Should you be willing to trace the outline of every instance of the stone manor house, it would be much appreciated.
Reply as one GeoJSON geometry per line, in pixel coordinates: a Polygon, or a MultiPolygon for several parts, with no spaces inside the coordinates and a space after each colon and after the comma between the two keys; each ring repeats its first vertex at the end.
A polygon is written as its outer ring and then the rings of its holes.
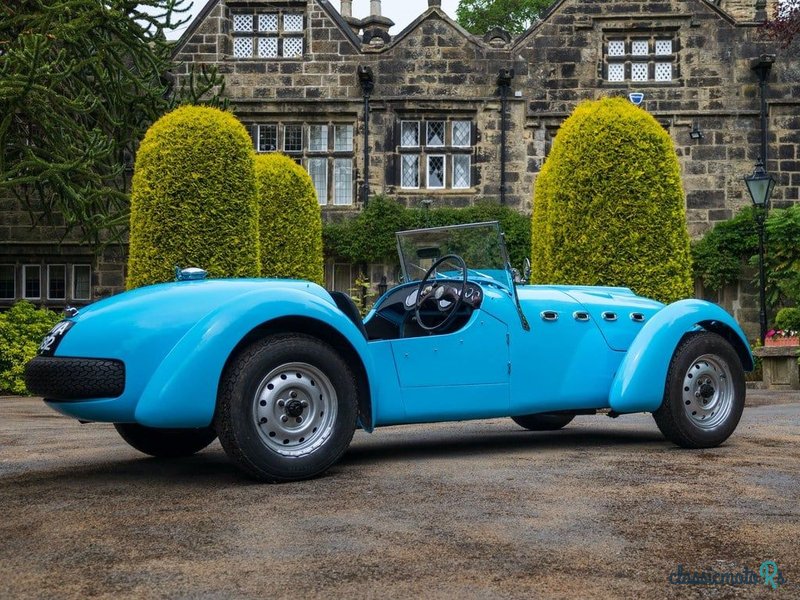
{"type": "MultiPolygon", "coordinates": [[[[767,119],[767,169],[777,178],[773,207],[797,201],[800,175],[800,60],[766,39],[759,27],[777,0],[557,0],[542,19],[517,38],[498,28],[481,37],[468,33],[441,10],[439,0],[429,0],[427,9],[403,31],[390,35],[392,1],[371,0],[370,15],[354,16],[351,0],[341,0],[338,8],[326,0],[209,0],[175,47],[178,80],[193,66],[215,65],[226,78],[225,92],[237,115],[250,130],[257,152],[283,151],[308,168],[326,219],[343,218],[361,209],[368,194],[385,194],[407,205],[462,206],[487,197],[530,214],[533,184],[559,126],[580,100],[612,95],[643,94],[642,104],[672,136],[682,167],[690,234],[696,237],[749,202],[742,177],[752,171],[761,154],[759,65],[764,66],[767,119]]],[[[0,203],[0,306],[20,297],[55,305],[85,302],[120,289],[124,279],[124,248],[111,249],[98,258],[79,244],[57,243],[57,232],[41,226],[32,231],[29,220],[16,206],[0,203]]],[[[329,288],[349,289],[356,269],[330,258],[326,269],[329,288]]],[[[730,309],[756,304],[733,291],[718,298],[730,309]]],[[[376,264],[369,274],[375,284],[389,270],[376,264]]]]}

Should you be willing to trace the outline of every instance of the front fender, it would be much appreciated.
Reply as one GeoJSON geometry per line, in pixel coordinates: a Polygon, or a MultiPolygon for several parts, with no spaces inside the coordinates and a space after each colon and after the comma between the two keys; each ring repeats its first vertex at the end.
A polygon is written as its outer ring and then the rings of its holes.
{"type": "Polygon", "coordinates": [[[686,333],[701,328],[719,333],[731,342],[741,359],[745,370],[753,370],[753,360],[747,339],[738,324],[727,312],[717,305],[705,301],[692,299],[679,301],[669,305],[654,315],[643,327],[631,345],[616,374],[610,390],[609,403],[612,410],[620,413],[641,412],[652,412],[658,409],[662,402],[668,368],[677,345],[686,333]]]}
{"type": "Polygon", "coordinates": [[[345,337],[359,356],[365,368],[373,402],[376,397],[374,369],[364,336],[348,318],[334,305],[316,295],[300,290],[287,288],[280,291],[279,299],[272,293],[267,299],[262,291],[251,292],[215,309],[192,327],[170,351],[155,371],[136,405],[135,420],[140,424],[152,427],[169,427],[192,428],[209,426],[215,411],[218,385],[227,360],[240,341],[252,330],[275,319],[291,316],[305,317],[319,321],[333,327],[345,337]]]}

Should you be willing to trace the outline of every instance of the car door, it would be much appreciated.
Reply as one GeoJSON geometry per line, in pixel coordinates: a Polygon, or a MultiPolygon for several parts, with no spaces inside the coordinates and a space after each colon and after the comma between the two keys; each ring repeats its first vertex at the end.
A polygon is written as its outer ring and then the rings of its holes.
{"type": "MultiPolygon", "coordinates": [[[[508,329],[507,324],[478,307],[463,328],[452,333],[392,340],[391,346],[408,422],[419,422],[494,417],[508,414],[509,392],[509,356],[508,329]]],[[[485,292],[484,303],[500,301],[498,292],[485,292]]],[[[506,294],[505,302],[511,301],[506,294]]]]}

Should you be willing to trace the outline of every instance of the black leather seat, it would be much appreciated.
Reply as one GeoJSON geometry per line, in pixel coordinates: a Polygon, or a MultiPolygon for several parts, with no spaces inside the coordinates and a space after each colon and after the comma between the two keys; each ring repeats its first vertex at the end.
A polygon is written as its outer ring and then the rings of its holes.
{"type": "Polygon", "coordinates": [[[369,339],[368,334],[358,309],[350,296],[342,292],[331,291],[330,294],[338,308],[352,321],[367,340],[369,339]]]}

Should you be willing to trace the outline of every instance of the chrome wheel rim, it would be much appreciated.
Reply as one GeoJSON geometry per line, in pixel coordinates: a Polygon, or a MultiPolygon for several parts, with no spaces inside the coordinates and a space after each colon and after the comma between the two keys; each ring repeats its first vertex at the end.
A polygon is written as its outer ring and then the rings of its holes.
{"type": "Polygon", "coordinates": [[[734,396],[734,390],[731,372],[726,362],[716,355],[707,354],[697,358],[689,368],[684,376],[682,397],[685,414],[693,424],[701,429],[708,430],[714,429],[727,420],[731,412],[734,396]]]}
{"type": "Polygon", "coordinates": [[[284,364],[270,371],[262,380],[257,389],[253,404],[253,417],[260,436],[265,445],[273,451],[284,456],[297,457],[310,454],[322,446],[331,435],[336,416],[337,406],[336,392],[329,378],[317,368],[309,364],[296,362],[284,364]]]}

